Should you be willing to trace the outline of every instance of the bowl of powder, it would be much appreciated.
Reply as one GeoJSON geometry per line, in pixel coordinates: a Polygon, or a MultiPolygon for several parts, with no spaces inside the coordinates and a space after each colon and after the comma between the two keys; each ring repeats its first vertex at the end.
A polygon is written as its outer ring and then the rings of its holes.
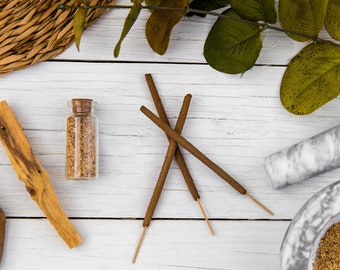
{"type": "Polygon", "coordinates": [[[310,198],[298,212],[291,222],[287,230],[281,245],[281,266],[282,270],[340,270],[340,180],[326,187],[310,198]]]}

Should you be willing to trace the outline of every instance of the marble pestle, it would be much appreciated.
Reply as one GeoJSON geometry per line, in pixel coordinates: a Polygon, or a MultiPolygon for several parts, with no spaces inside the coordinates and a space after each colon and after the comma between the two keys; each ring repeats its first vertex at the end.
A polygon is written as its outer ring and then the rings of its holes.
{"type": "Polygon", "coordinates": [[[265,158],[264,163],[267,174],[274,188],[278,189],[288,185],[300,182],[336,168],[340,167],[340,126],[337,126],[298,143],[288,148],[275,153],[265,158]]]}

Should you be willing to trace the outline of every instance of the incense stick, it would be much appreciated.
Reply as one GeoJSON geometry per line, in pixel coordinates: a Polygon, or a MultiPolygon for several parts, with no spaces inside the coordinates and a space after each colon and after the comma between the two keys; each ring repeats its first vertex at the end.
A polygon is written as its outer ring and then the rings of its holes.
{"type": "MultiPolygon", "coordinates": [[[[150,201],[144,218],[143,225],[144,229],[143,230],[142,235],[137,246],[132,262],[133,263],[135,262],[146,230],[150,223],[160,197],[162,190],[164,186],[169,169],[177,147],[177,143],[171,139],[166,153],[160,173],[150,201]]],[[[175,130],[180,133],[182,132],[188,111],[191,98],[189,94],[185,96],[176,125],[175,130]]]]}
{"type": "MultiPolygon", "coordinates": [[[[175,154],[175,158],[182,173],[187,185],[190,192],[195,201],[200,198],[199,194],[192,178],[182,154],[179,148],[177,147],[175,154]]],[[[170,124],[159,95],[151,74],[145,74],[145,77],[152,97],[157,111],[160,119],[162,119],[166,124],[170,126],[170,124]]],[[[172,139],[166,134],[169,141],[172,139]]]]}
{"type": "Polygon", "coordinates": [[[273,215],[274,215],[273,212],[263,205],[256,199],[253,197],[255,196],[253,196],[247,192],[245,195],[246,195],[254,202],[265,210],[268,214],[273,215]]]}
{"type": "MultiPolygon", "coordinates": [[[[198,192],[192,177],[187,166],[183,156],[178,146],[175,153],[175,158],[177,162],[186,183],[191,194],[193,198],[198,204],[201,211],[212,235],[215,235],[208,218],[205,211],[200,201],[200,196],[198,192]]],[[[170,124],[163,105],[155,84],[151,74],[145,74],[145,76],[149,89],[157,111],[160,118],[161,119],[170,126],[170,124]]],[[[171,138],[167,135],[168,139],[170,143],[171,138]]]]}
{"type": "Polygon", "coordinates": [[[201,203],[200,199],[198,199],[196,200],[199,207],[203,215],[205,220],[212,235],[216,235],[215,234],[211,225],[204,209],[201,203]]]}
{"type": "MultiPolygon", "coordinates": [[[[212,161],[193,145],[164,122],[148,109],[142,105],[141,110],[145,115],[165,132],[174,140],[185,149],[193,155],[228,183],[236,190],[243,195],[247,195],[250,198],[254,198],[249,196],[249,192],[238,182],[234,179],[226,172],[220,167],[212,161]]],[[[258,201],[256,201],[257,206],[258,205],[268,213],[273,214],[270,210],[258,201]]]]}
{"type": "Polygon", "coordinates": [[[135,251],[132,261],[133,265],[135,263],[140,249],[141,245],[143,241],[144,236],[147,228],[147,226],[146,226],[144,227],[143,228],[142,233],[138,242],[138,244],[135,251]]]}

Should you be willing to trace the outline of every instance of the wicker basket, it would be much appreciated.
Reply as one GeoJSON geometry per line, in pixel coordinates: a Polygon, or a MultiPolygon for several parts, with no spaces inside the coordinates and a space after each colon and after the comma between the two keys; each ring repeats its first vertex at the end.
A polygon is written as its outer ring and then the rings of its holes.
{"type": "MultiPolygon", "coordinates": [[[[34,64],[51,58],[61,53],[71,44],[74,39],[72,21],[76,9],[73,9],[64,11],[56,9],[59,4],[75,5],[76,0],[63,0],[4,0],[0,2],[0,76],[17,69],[21,69],[34,64]]],[[[90,24],[104,12],[104,9],[90,9],[88,13],[86,26],[90,24]]],[[[91,5],[97,5],[114,4],[113,0],[90,0],[91,5]]]]}

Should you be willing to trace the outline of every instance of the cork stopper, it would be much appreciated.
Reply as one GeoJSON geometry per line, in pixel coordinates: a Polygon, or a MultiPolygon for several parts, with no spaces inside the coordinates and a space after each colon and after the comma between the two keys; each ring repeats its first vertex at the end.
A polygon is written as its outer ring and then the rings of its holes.
{"type": "Polygon", "coordinates": [[[91,99],[79,98],[75,98],[77,99],[72,99],[72,109],[73,113],[91,113],[92,108],[92,104],[93,100],[91,99]]]}

